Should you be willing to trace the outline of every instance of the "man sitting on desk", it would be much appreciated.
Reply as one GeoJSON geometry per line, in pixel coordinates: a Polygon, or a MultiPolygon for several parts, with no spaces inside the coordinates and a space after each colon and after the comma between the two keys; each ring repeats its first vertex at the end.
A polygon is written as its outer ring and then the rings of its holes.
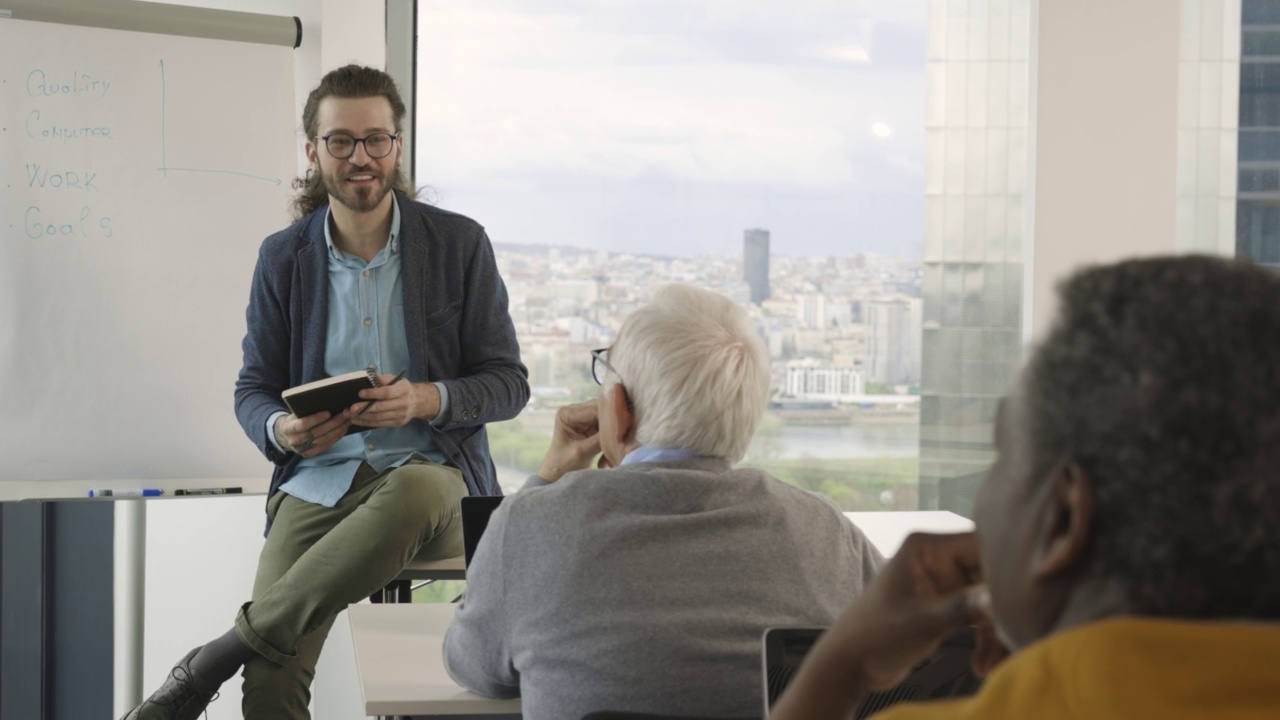
{"type": "MultiPolygon", "coordinates": [[[[997,413],[995,462],[983,483],[975,505],[977,535],[913,536],[836,626],[823,636],[771,715],[771,720],[846,720],[868,690],[891,686],[953,630],[988,616],[986,594],[1000,638],[1013,653],[988,676],[981,692],[969,699],[897,706],[876,717],[885,720],[1021,719],[1056,720],[1160,719],[1263,720],[1280,716],[1280,384],[1280,280],[1272,270],[1221,259],[1182,257],[1134,261],[1082,271],[1062,285],[1060,316],[997,413]]],[[[1004,653],[978,653],[985,668],[1004,653]]]]}
{"type": "Polygon", "coordinates": [[[830,500],[784,483],[759,470],[732,468],[746,453],[769,398],[770,375],[767,354],[744,310],[723,296],[688,286],[668,286],[624,322],[611,349],[592,352],[593,376],[602,387],[597,401],[560,408],[551,446],[536,477],[495,511],[468,570],[466,595],[444,641],[444,662],[457,683],[489,697],[521,697],[526,720],[564,720],[602,709],[671,714],[748,715],[758,713],[761,693],[761,636],[769,625],[827,625],[877,571],[882,556],[830,500]],[[601,465],[617,469],[591,469],[602,451],[601,465]]]}
{"type": "Polygon", "coordinates": [[[516,416],[530,394],[507,307],[507,295],[483,227],[468,218],[411,201],[412,189],[399,167],[404,105],[390,76],[372,68],[349,66],[329,72],[309,97],[302,117],[310,168],[295,204],[299,221],[263,242],[250,291],[243,366],[235,393],[236,414],[248,435],[275,466],[267,508],[269,531],[260,558],[252,596],[226,634],[187,654],[156,693],[127,716],[131,720],[197,719],[218,687],[244,666],[243,717],[253,720],[308,718],[309,688],[322,646],[337,613],[385,585],[415,556],[433,560],[462,554],[459,499],[468,494],[500,495],[483,424],[516,416]],[[379,373],[384,387],[361,391],[365,400],[339,413],[294,417],[281,400],[281,391],[313,380],[366,368],[379,373]],[[407,382],[391,383],[396,370],[408,370],[407,382]]]}

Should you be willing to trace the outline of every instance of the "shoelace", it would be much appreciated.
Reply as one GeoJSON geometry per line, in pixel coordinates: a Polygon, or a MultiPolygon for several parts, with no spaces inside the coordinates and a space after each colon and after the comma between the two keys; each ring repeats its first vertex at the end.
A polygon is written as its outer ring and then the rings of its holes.
{"type": "MultiPolygon", "coordinates": [[[[182,710],[193,702],[201,699],[201,692],[196,688],[194,679],[190,672],[179,665],[171,670],[171,677],[179,683],[173,688],[174,693],[168,698],[162,700],[150,701],[153,705],[164,705],[171,706],[178,711],[182,710]],[[181,704],[174,704],[181,699],[181,704]]],[[[220,695],[220,691],[216,691],[204,702],[209,703],[216,701],[220,695]]],[[[203,714],[207,719],[207,708],[203,714]]]]}

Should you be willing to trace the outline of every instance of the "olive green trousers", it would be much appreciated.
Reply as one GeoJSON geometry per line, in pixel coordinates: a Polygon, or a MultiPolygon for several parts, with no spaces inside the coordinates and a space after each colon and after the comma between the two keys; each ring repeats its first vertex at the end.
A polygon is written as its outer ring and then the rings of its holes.
{"type": "Polygon", "coordinates": [[[267,504],[273,523],[261,553],[251,601],[241,608],[234,623],[239,638],[259,655],[244,666],[242,712],[246,720],[308,720],[311,685],[319,655],[336,615],[349,605],[371,595],[392,580],[411,559],[431,560],[459,556],[463,551],[459,500],[469,493],[459,470],[433,463],[412,461],[381,473],[362,463],[349,490],[333,508],[303,501],[280,491],[267,504]]]}

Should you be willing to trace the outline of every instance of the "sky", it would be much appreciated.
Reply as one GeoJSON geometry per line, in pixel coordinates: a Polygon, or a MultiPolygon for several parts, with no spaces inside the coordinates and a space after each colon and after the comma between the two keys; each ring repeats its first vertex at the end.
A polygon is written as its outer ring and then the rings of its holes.
{"type": "Polygon", "coordinates": [[[479,220],[498,243],[563,245],[669,255],[740,254],[744,228],[769,228],[774,254],[837,255],[872,252],[919,257],[923,227],[926,0],[425,0],[420,3],[416,182],[428,188],[426,199],[479,220]]]}

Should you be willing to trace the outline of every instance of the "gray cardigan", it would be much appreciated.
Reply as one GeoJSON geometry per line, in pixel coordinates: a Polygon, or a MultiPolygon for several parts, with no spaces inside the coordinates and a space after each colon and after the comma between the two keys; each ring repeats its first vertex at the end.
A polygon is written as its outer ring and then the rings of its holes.
{"type": "Polygon", "coordinates": [[[793,487],[755,469],[732,469],[723,460],[695,459],[571,473],[549,487],[527,489],[507,497],[494,513],[467,572],[466,594],[444,640],[444,661],[452,677],[463,686],[490,697],[522,697],[525,720],[561,720],[604,709],[674,715],[751,716],[762,712],[762,633],[768,626],[826,626],[832,623],[876,572],[884,558],[828,498],[793,487]]]}
{"type": "MultiPolygon", "coordinates": [[[[501,495],[483,424],[515,417],[528,401],[527,370],[520,360],[505,287],[497,270],[492,248],[482,226],[468,218],[417,202],[395,193],[401,214],[402,280],[405,322],[410,356],[409,381],[442,381],[450,396],[449,416],[432,430],[438,449],[461,471],[472,495],[501,495]]],[[[324,363],[328,318],[327,247],[323,236],[327,205],[263,242],[252,282],[243,347],[244,361],[235,389],[235,412],[246,434],[275,466],[270,489],[271,495],[293,474],[298,455],[278,452],[267,436],[266,421],[273,412],[287,409],[280,397],[284,389],[325,377],[324,363]]]]}

